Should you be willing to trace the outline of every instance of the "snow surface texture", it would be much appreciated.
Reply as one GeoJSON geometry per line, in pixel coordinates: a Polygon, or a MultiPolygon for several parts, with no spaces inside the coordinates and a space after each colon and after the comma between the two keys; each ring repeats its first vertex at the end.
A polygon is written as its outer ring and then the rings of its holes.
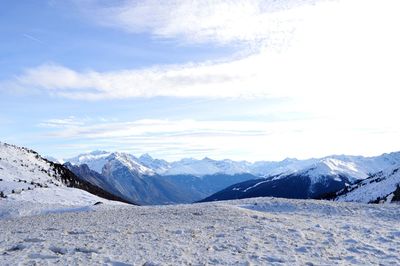
{"type": "Polygon", "coordinates": [[[0,198],[0,204],[3,205],[7,202],[18,201],[51,204],[55,204],[61,208],[68,208],[68,206],[86,206],[100,201],[105,203],[116,204],[112,202],[96,196],[80,189],[70,188],[64,185],[60,180],[60,175],[50,163],[42,158],[35,152],[25,148],[22,148],[0,142],[0,191],[6,198],[0,198]]]}
{"type": "Polygon", "coordinates": [[[267,198],[255,198],[235,201],[185,205],[141,207],[129,206],[111,208],[105,205],[93,206],[87,211],[49,214],[0,220],[0,265],[14,265],[18,264],[37,265],[186,265],[347,265],[351,264],[366,265],[400,265],[400,209],[398,205],[372,205],[306,200],[294,200],[267,198]]]}

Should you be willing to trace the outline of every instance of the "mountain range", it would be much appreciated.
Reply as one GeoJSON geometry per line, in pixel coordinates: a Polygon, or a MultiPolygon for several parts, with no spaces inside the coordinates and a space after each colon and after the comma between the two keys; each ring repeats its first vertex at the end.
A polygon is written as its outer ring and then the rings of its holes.
{"type": "Polygon", "coordinates": [[[28,149],[1,143],[0,148],[0,197],[12,197],[41,192],[40,186],[65,192],[75,188],[81,193],[87,192],[103,198],[141,205],[188,203],[198,201],[212,201],[266,196],[305,199],[328,199],[342,201],[355,201],[368,203],[396,201],[400,193],[399,184],[400,152],[371,157],[338,155],[302,160],[289,158],[279,162],[262,161],[254,162],[226,160],[200,159],[187,158],[173,162],[152,158],[148,153],[138,157],[127,153],[99,151],[81,154],[75,157],[57,161],[49,157],[45,159],[35,152],[28,149]]]}
{"type": "Polygon", "coordinates": [[[163,160],[154,159],[147,154],[138,158],[130,154],[117,152],[112,153],[101,151],[96,151],[87,154],[83,154],[71,159],[66,159],[65,166],[81,178],[129,201],[136,202],[143,204],[156,204],[189,203],[199,200],[228,186],[234,183],[256,178],[258,177],[245,173],[239,173],[230,175],[217,169],[212,160],[202,160],[186,159],[181,161],[183,165],[181,165],[177,162],[173,163],[169,163],[163,160]],[[172,176],[171,172],[179,173],[172,176]],[[189,162],[194,163],[193,168],[189,162]]]}
{"type": "Polygon", "coordinates": [[[160,159],[154,159],[148,154],[144,154],[139,157],[126,153],[99,151],[81,154],[75,157],[59,160],[62,162],[69,162],[74,165],[87,164],[89,168],[99,173],[107,162],[110,155],[115,156],[117,155],[124,156],[126,162],[129,161],[130,167],[133,168],[141,174],[148,175],[192,175],[200,177],[205,175],[222,174],[230,175],[247,173],[260,177],[295,173],[308,168],[315,168],[313,175],[329,174],[336,173],[345,173],[351,176],[355,179],[363,179],[385,168],[400,162],[400,152],[396,152],[373,157],[338,155],[329,156],[322,158],[316,158],[301,160],[290,158],[277,162],[273,161],[257,161],[255,162],[226,160],[214,160],[207,157],[202,159],[184,158],[178,161],[170,162],[160,159]]]}
{"type": "MultiPolygon", "coordinates": [[[[119,160],[130,171],[150,182],[157,180],[162,180],[170,184],[170,189],[161,189],[165,192],[175,188],[173,193],[190,194],[184,200],[178,199],[151,201],[147,200],[145,204],[176,203],[190,202],[194,200],[207,201],[234,199],[263,196],[294,198],[325,198],[332,194],[345,189],[386,169],[400,165],[400,152],[371,157],[339,155],[301,160],[290,158],[278,162],[264,161],[252,162],[227,160],[214,160],[207,157],[200,159],[186,158],[173,162],[152,158],[148,153],[138,157],[124,153],[113,153],[102,151],[96,151],[65,160],[72,164],[79,165],[87,164],[91,168],[104,176],[109,176],[113,171],[107,170],[110,160],[119,160]]],[[[135,200],[141,202],[141,198],[146,197],[138,195],[135,200]]],[[[114,175],[114,180],[118,178],[121,174],[114,175]]],[[[153,188],[160,187],[154,184],[153,188]]]]}

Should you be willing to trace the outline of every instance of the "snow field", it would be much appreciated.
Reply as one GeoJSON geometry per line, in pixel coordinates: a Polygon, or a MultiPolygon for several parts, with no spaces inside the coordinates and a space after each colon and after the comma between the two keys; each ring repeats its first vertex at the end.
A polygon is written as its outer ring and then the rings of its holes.
{"type": "Polygon", "coordinates": [[[400,210],[397,205],[372,205],[306,200],[296,200],[264,198],[197,204],[146,207],[99,205],[90,207],[90,211],[56,213],[0,220],[0,265],[32,264],[49,265],[59,264],[78,265],[346,265],[350,264],[367,265],[377,264],[392,265],[400,265],[400,210]]]}

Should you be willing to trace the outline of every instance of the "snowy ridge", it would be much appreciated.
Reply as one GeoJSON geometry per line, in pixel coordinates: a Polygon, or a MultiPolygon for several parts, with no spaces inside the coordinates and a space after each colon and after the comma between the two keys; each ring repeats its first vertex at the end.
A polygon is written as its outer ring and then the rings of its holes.
{"type": "Polygon", "coordinates": [[[103,167],[106,163],[107,161],[106,159],[111,153],[104,151],[93,151],[93,152],[77,155],[79,156],[75,157],[68,159],[67,159],[63,161],[69,162],[73,165],[78,165],[85,164],[89,166],[89,168],[99,173],[101,173],[103,167]]]}
{"type": "Polygon", "coordinates": [[[62,182],[56,177],[59,177],[55,171],[51,166],[50,163],[43,159],[35,152],[27,149],[18,147],[4,143],[0,143],[0,189],[6,197],[12,193],[12,192],[17,193],[39,187],[50,187],[62,186],[62,182]]]}
{"type": "MultiPolygon", "coordinates": [[[[372,157],[337,155],[328,156],[323,158],[317,159],[298,160],[296,159],[287,159],[281,162],[273,163],[276,164],[268,169],[264,168],[263,174],[265,177],[274,176],[277,178],[294,174],[299,174],[297,175],[305,174],[312,178],[313,183],[318,182],[321,177],[331,176],[336,177],[341,176],[345,176],[352,181],[366,178],[375,173],[394,165],[400,163],[400,152],[385,154],[378,156],[372,157]]],[[[262,163],[257,162],[259,169],[262,163]]],[[[267,165],[268,163],[263,164],[267,165]]]]}
{"type": "Polygon", "coordinates": [[[353,182],[359,179],[364,179],[368,177],[368,174],[358,168],[358,166],[353,162],[346,161],[340,160],[333,158],[325,158],[313,164],[307,169],[298,172],[303,175],[307,175],[310,179],[312,185],[320,182],[323,177],[330,177],[337,181],[341,181],[341,177],[344,176],[350,181],[353,182]]]}
{"type": "Polygon", "coordinates": [[[159,173],[158,174],[167,172],[168,170],[171,166],[167,161],[160,159],[155,159],[151,157],[148,153],[141,155],[138,159],[139,162],[143,165],[150,169],[152,169],[155,173],[159,173]]]}
{"type": "MultiPolygon", "coordinates": [[[[86,164],[91,169],[101,174],[105,165],[110,162],[116,162],[116,161],[141,175],[154,175],[155,171],[144,165],[139,161],[139,159],[132,155],[127,153],[116,152],[112,153],[104,151],[95,151],[93,152],[79,155],[73,158],[67,159],[65,161],[69,162],[73,165],[79,165],[86,164]]],[[[110,167],[116,167],[119,165],[115,164],[116,165],[110,167]]]]}
{"type": "Polygon", "coordinates": [[[201,160],[192,159],[192,158],[187,159],[183,159],[179,161],[171,163],[169,169],[166,171],[159,174],[166,175],[171,175],[188,174],[201,177],[205,175],[224,174],[230,175],[246,173],[250,173],[250,169],[248,167],[249,163],[244,161],[240,162],[233,161],[227,159],[218,161],[206,157],[201,160]]]}

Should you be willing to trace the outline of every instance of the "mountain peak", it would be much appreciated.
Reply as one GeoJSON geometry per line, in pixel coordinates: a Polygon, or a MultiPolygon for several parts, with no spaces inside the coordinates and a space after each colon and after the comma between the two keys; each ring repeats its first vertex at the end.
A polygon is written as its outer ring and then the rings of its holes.
{"type": "Polygon", "coordinates": [[[109,152],[101,150],[95,150],[90,152],[87,154],[94,155],[96,156],[97,155],[109,154],[109,152]]]}
{"type": "Polygon", "coordinates": [[[149,160],[154,160],[152,156],[149,155],[149,153],[144,153],[146,154],[142,154],[139,158],[141,160],[148,160],[151,161],[149,160]]]}
{"type": "Polygon", "coordinates": [[[130,171],[133,171],[138,173],[138,175],[154,175],[154,171],[151,169],[145,166],[134,156],[130,154],[118,152],[115,152],[106,158],[106,164],[112,164],[108,167],[118,168],[123,166],[127,167],[130,171]]]}

